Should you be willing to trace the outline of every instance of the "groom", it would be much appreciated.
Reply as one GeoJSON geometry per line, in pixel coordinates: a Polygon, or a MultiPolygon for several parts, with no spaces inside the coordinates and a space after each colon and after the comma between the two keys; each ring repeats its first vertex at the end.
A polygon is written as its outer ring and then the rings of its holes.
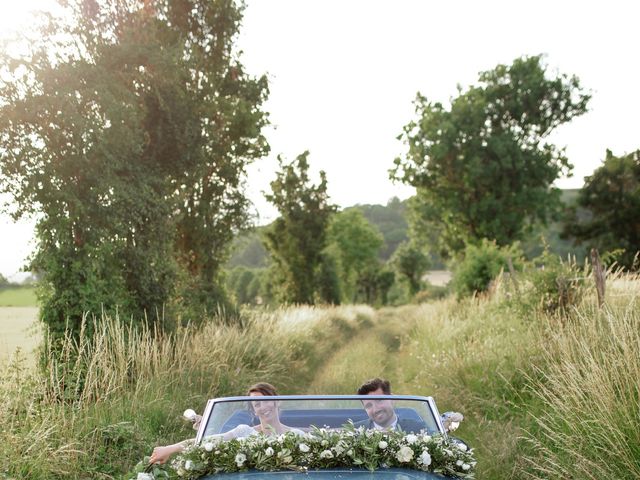
{"type": "MultiPolygon", "coordinates": [[[[363,426],[368,429],[389,430],[397,430],[417,433],[426,427],[424,423],[413,419],[401,418],[396,414],[392,400],[388,399],[364,399],[362,402],[369,419],[355,423],[356,427],[363,426]]],[[[390,381],[378,378],[374,378],[363,383],[359,388],[357,392],[358,395],[391,395],[390,381]]]]}

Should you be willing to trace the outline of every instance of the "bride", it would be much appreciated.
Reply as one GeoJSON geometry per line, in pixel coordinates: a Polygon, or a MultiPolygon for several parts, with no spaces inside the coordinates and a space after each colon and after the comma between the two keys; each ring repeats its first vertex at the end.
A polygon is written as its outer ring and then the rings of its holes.
{"type": "MultiPolygon", "coordinates": [[[[293,432],[298,435],[304,435],[304,431],[284,425],[280,422],[278,404],[274,401],[251,401],[250,408],[260,421],[259,425],[253,426],[242,424],[225,433],[211,436],[206,438],[219,438],[223,440],[227,440],[260,434],[271,435],[278,435],[287,432],[293,432]]],[[[149,461],[150,464],[159,463],[165,463],[172,455],[183,451],[192,440],[186,440],[175,444],[155,447],[149,461]]],[[[276,388],[269,383],[263,382],[254,385],[249,388],[247,392],[247,396],[277,396],[276,388]]]]}

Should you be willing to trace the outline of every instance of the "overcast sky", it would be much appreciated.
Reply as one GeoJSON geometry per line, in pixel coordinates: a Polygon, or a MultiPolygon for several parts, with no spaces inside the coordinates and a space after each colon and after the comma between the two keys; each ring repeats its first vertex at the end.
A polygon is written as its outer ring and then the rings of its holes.
{"type": "MultiPolygon", "coordinates": [[[[619,155],[640,148],[640,65],[638,61],[640,4],[632,1],[582,2],[540,1],[449,1],[445,2],[397,0],[248,0],[239,44],[246,68],[253,74],[268,73],[271,93],[266,107],[273,125],[266,132],[273,154],[249,167],[248,192],[262,223],[274,219],[275,213],[262,196],[274,176],[277,153],[289,159],[308,149],[312,170],[326,170],[331,199],[342,207],[360,203],[385,203],[391,196],[409,197],[413,189],[390,182],[388,172],[394,158],[403,152],[403,145],[395,138],[414,116],[412,102],[418,91],[431,99],[445,102],[456,93],[456,84],[468,85],[477,81],[477,73],[523,55],[544,54],[551,70],[577,75],[593,95],[589,113],[560,128],[553,138],[558,145],[566,146],[568,156],[575,166],[573,178],[558,180],[557,186],[577,189],[602,161],[606,147],[619,155]]],[[[11,276],[20,268],[31,249],[32,223],[15,224],[5,216],[0,216],[0,273],[11,276]]],[[[8,30],[24,18],[23,9],[48,0],[1,0],[0,30],[8,30]]]]}

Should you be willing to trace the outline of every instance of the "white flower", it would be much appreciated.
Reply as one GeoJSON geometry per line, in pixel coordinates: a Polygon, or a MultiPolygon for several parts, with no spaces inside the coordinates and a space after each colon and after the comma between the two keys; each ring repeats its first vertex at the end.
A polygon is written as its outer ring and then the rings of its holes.
{"type": "Polygon", "coordinates": [[[461,460],[457,460],[456,463],[456,465],[460,467],[464,462],[461,460]]]}
{"type": "Polygon", "coordinates": [[[304,453],[306,453],[310,451],[310,447],[304,443],[300,443],[298,446],[299,450],[304,453]]]}
{"type": "Polygon", "coordinates": [[[177,475],[181,477],[185,476],[186,473],[184,469],[182,468],[178,468],[177,473],[177,475]]]}
{"type": "Polygon", "coordinates": [[[386,449],[388,445],[389,444],[385,441],[381,441],[378,443],[378,447],[382,450],[386,449]]]}
{"type": "Polygon", "coordinates": [[[329,445],[329,442],[326,440],[322,440],[321,443],[322,446],[325,447],[329,445]]]}
{"type": "Polygon", "coordinates": [[[186,460],[184,467],[185,470],[192,470],[193,466],[193,462],[190,460],[186,460]]]}
{"type": "Polygon", "coordinates": [[[419,463],[425,466],[425,467],[430,465],[432,460],[430,454],[425,450],[420,456],[418,460],[419,463]]]}
{"type": "Polygon", "coordinates": [[[345,453],[349,456],[353,456],[354,453],[352,449],[349,450],[345,453]]]}
{"type": "Polygon", "coordinates": [[[425,434],[422,436],[422,440],[425,442],[428,442],[432,440],[431,436],[427,434],[425,434]]]}
{"type": "Polygon", "coordinates": [[[468,447],[464,444],[463,443],[459,443],[457,444],[456,444],[459,450],[463,451],[463,452],[467,451],[468,447]]]}
{"type": "Polygon", "coordinates": [[[333,453],[329,450],[325,450],[320,453],[320,458],[325,458],[329,459],[334,458],[334,457],[333,453]]]}
{"type": "Polygon", "coordinates": [[[154,480],[155,478],[153,474],[151,473],[143,472],[139,472],[137,475],[137,476],[136,480],[154,480]]]}
{"type": "Polygon", "coordinates": [[[274,453],[274,452],[273,448],[269,447],[265,450],[265,455],[268,457],[272,456],[274,453]]]}
{"type": "Polygon", "coordinates": [[[413,457],[414,456],[414,452],[413,451],[410,447],[406,446],[402,446],[398,451],[396,454],[396,457],[400,462],[405,463],[409,462],[413,457]]]}
{"type": "Polygon", "coordinates": [[[235,457],[235,461],[238,467],[242,467],[244,463],[246,460],[246,456],[242,453],[238,453],[235,457]]]}
{"type": "Polygon", "coordinates": [[[415,435],[413,434],[409,434],[405,436],[405,439],[408,444],[414,444],[418,439],[419,438],[415,435]]]}
{"type": "Polygon", "coordinates": [[[463,463],[462,467],[463,471],[464,469],[465,471],[470,469],[470,465],[465,463],[463,463]]]}
{"type": "Polygon", "coordinates": [[[203,447],[205,450],[205,451],[209,452],[213,451],[214,447],[214,444],[210,442],[208,442],[204,444],[203,447]]]}

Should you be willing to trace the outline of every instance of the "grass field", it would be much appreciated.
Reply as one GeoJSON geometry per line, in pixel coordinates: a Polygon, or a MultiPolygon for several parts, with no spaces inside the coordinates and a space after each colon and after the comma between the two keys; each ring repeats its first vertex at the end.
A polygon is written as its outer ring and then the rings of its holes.
{"type": "Polygon", "coordinates": [[[33,351],[39,342],[40,338],[37,321],[38,313],[38,307],[0,307],[0,365],[5,364],[12,354],[19,348],[26,358],[28,364],[32,364],[34,360],[33,351]]]}
{"type": "Polygon", "coordinates": [[[10,287],[12,288],[0,289],[0,307],[37,307],[37,300],[35,292],[35,288],[31,287],[10,287]]]}
{"type": "MultiPolygon", "coordinates": [[[[155,446],[185,438],[192,433],[179,418],[184,408],[203,406],[206,398],[238,394],[257,379],[271,381],[284,393],[352,393],[363,380],[378,375],[391,379],[395,393],[434,395],[440,409],[462,411],[466,418],[457,434],[475,448],[478,461],[478,480],[577,478],[592,480],[635,480],[640,477],[640,349],[639,276],[622,276],[608,280],[606,308],[598,309],[592,287],[565,315],[544,313],[541,302],[530,302],[531,285],[521,284],[519,295],[513,295],[511,282],[498,282],[490,294],[458,301],[451,297],[425,304],[375,309],[366,306],[306,307],[244,310],[245,328],[209,322],[201,330],[182,329],[172,337],[128,330],[121,322],[101,319],[92,342],[68,343],[63,350],[78,361],[54,364],[48,372],[30,372],[19,368],[7,369],[0,377],[0,478],[95,479],[132,478],[120,477],[155,446]]],[[[23,312],[22,325],[28,330],[28,309],[0,309],[7,326],[14,326],[14,343],[26,344],[16,314],[23,312]]],[[[32,322],[37,312],[31,308],[32,322]]]]}

